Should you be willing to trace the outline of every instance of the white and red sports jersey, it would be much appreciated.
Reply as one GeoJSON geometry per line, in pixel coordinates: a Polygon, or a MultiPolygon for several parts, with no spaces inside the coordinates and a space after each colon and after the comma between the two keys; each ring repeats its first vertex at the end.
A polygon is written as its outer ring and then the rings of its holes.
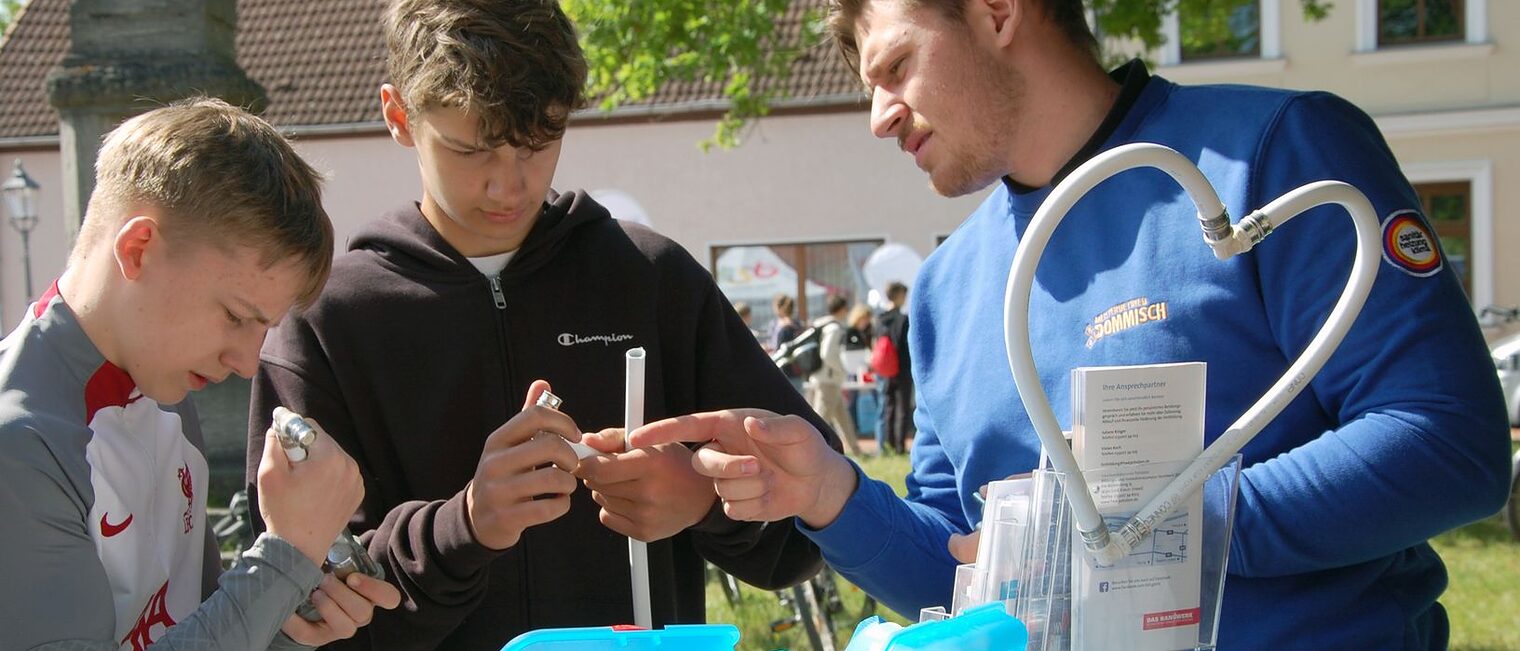
{"type": "Polygon", "coordinates": [[[0,345],[0,563],[0,647],[90,649],[261,649],[269,647],[295,606],[320,581],[320,570],[286,542],[267,535],[260,538],[238,567],[219,577],[219,560],[206,521],[207,462],[201,452],[199,423],[190,400],[169,407],[144,396],[126,372],[105,360],[53,286],[28,312],[25,319],[0,345]]]}
{"type": "Polygon", "coordinates": [[[209,469],[203,456],[184,434],[187,425],[179,412],[165,409],[140,393],[125,372],[106,361],[90,376],[85,385],[86,426],[92,433],[85,452],[94,499],[86,520],[111,587],[116,621],[115,636],[133,648],[144,648],[173,624],[196,610],[202,601],[202,579],[206,549],[205,487],[209,469]]]}

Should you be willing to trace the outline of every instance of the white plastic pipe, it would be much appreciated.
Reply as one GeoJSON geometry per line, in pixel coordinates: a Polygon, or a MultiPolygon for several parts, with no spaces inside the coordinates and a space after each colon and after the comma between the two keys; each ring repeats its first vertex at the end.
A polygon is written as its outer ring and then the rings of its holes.
{"type": "MultiPolygon", "coordinates": [[[[1368,199],[1353,186],[1338,181],[1320,181],[1292,190],[1241,222],[1261,221],[1268,233],[1305,211],[1327,203],[1339,204],[1349,212],[1356,232],[1357,247],[1348,283],[1324,324],[1299,356],[1260,399],[1249,408],[1153,499],[1140,510],[1118,531],[1121,539],[1130,549],[1151,533],[1155,525],[1239,451],[1308,386],[1309,381],[1319,372],[1347,333],[1368,297],[1376,275],[1380,251],[1380,231],[1375,212],[1368,199]]],[[[1241,253],[1256,243],[1250,242],[1241,253]]]]}
{"type": "MultiPolygon", "coordinates": [[[[625,435],[644,425],[645,381],[645,350],[641,347],[628,350],[625,355],[625,435]]],[[[634,624],[645,629],[653,629],[650,593],[650,584],[647,543],[629,537],[629,559],[632,581],[632,592],[634,608],[634,624]]]]}
{"type": "Polygon", "coordinates": [[[1228,217],[1212,186],[1192,162],[1165,146],[1141,143],[1118,147],[1094,157],[1058,184],[1034,216],[1016,251],[1005,293],[1005,346],[1017,390],[1053,468],[1068,478],[1063,487],[1085,546],[1103,566],[1116,562],[1150,532],[1152,526],[1199,486],[1252,438],[1303,389],[1340,342],[1365,301],[1375,277],[1379,246],[1376,217],[1367,199],[1353,187],[1340,182],[1319,182],[1294,190],[1233,226],[1228,224],[1228,217]],[[1207,242],[1221,260],[1249,251],[1257,242],[1293,216],[1324,203],[1339,203],[1351,213],[1358,240],[1351,278],[1325,324],[1303,353],[1267,392],[1154,499],[1113,536],[1106,527],[1064,437],[1039,378],[1029,340],[1028,309],[1035,269],[1053,232],[1072,206],[1094,187],[1120,171],[1145,166],[1160,169],[1177,181],[1195,203],[1207,242]]]}

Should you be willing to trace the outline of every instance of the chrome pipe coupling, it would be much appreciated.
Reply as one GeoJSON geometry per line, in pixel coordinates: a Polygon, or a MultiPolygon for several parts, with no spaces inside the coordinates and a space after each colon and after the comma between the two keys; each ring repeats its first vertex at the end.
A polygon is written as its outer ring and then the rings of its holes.
{"type": "Polygon", "coordinates": [[[1267,215],[1259,210],[1242,219],[1238,227],[1240,231],[1250,242],[1252,246],[1259,243],[1273,232],[1273,226],[1267,215]]]}
{"type": "Polygon", "coordinates": [[[1222,209],[1218,216],[1210,217],[1199,216],[1199,220],[1206,242],[1213,244],[1230,238],[1232,233],[1231,224],[1227,210],[1222,209]]]}

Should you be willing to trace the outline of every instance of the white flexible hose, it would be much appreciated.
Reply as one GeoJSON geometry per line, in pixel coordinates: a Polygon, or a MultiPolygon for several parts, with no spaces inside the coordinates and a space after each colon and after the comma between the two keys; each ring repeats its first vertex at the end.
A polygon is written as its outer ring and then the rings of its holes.
{"type": "Polygon", "coordinates": [[[1038,375],[1030,345],[1027,314],[1035,270],[1053,231],[1072,206],[1095,186],[1119,172],[1138,167],[1154,167],[1167,173],[1187,191],[1206,230],[1229,223],[1216,192],[1194,164],[1175,151],[1159,145],[1141,143],[1117,147],[1091,159],[1058,185],[1035,214],[1016,251],[1005,293],[1005,345],[1016,388],[1054,469],[1068,478],[1063,485],[1084,544],[1100,564],[1109,565],[1121,558],[1185,497],[1194,491],[1277,415],[1307,384],[1339,344],[1364,303],[1376,274],[1379,246],[1377,220],[1369,201],[1358,190],[1341,182],[1318,182],[1293,190],[1216,237],[1206,235],[1206,241],[1221,260],[1248,251],[1267,234],[1301,212],[1326,203],[1339,203],[1350,212],[1357,233],[1357,248],[1351,278],[1325,324],[1298,359],[1268,391],[1159,494],[1119,530],[1119,536],[1110,535],[1072,453],[1065,440],[1038,375]]]}

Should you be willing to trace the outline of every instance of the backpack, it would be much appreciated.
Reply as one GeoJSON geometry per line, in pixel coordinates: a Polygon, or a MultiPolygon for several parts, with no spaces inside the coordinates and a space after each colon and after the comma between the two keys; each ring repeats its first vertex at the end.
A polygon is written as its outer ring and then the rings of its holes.
{"type": "Polygon", "coordinates": [[[897,348],[889,336],[884,334],[877,337],[870,360],[870,367],[875,374],[883,378],[895,378],[901,370],[897,348]]]}
{"type": "Polygon", "coordinates": [[[808,328],[791,340],[781,344],[772,356],[772,360],[787,376],[805,378],[823,366],[820,350],[821,338],[821,328],[816,326],[808,328]]]}

